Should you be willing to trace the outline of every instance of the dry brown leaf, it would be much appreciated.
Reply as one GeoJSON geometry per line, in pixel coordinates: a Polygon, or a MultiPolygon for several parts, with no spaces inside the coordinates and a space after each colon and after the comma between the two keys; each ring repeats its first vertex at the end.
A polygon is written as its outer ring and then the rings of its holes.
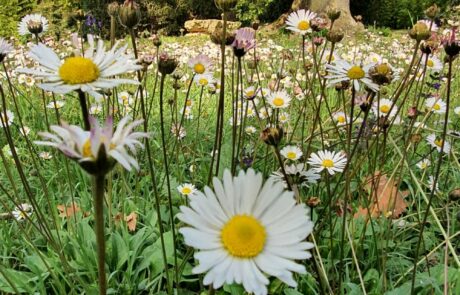
{"type": "Polygon", "coordinates": [[[81,211],[81,210],[76,203],[72,202],[69,206],[62,205],[58,205],[57,208],[59,211],[59,216],[62,217],[68,218],[71,217],[76,214],[76,213],[81,211]]]}
{"type": "Polygon", "coordinates": [[[128,230],[131,231],[131,232],[136,230],[137,220],[137,216],[138,216],[135,212],[131,212],[128,216],[125,217],[125,221],[127,222],[128,230]]]}
{"type": "MultiPolygon", "coordinates": [[[[382,175],[380,172],[376,172],[373,177],[369,177],[366,181],[365,186],[366,191],[371,192],[369,209],[371,217],[378,217],[382,215],[393,218],[397,218],[407,209],[407,205],[404,199],[408,194],[408,191],[399,191],[397,184],[393,179],[388,179],[386,175],[382,175]]],[[[357,218],[361,216],[367,217],[369,215],[368,209],[360,207],[354,217],[357,218]]]]}

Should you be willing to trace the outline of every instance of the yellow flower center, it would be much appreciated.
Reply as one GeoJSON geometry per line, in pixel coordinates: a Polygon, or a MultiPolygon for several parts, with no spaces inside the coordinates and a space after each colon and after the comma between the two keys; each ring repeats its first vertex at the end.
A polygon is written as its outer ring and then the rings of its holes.
{"type": "Polygon", "coordinates": [[[339,116],[337,119],[338,122],[341,123],[345,123],[345,121],[346,121],[344,116],[339,116]]]}
{"type": "Polygon", "coordinates": [[[302,31],[305,31],[309,29],[310,27],[310,25],[308,21],[303,20],[298,23],[297,28],[302,31]]]}
{"type": "Polygon", "coordinates": [[[287,158],[292,160],[296,158],[297,158],[297,154],[296,153],[291,151],[292,152],[287,152],[286,156],[287,158]]]}
{"type": "Polygon", "coordinates": [[[365,77],[365,73],[363,69],[361,67],[357,66],[353,66],[348,70],[347,75],[349,78],[350,79],[361,79],[365,77]]]}
{"type": "Polygon", "coordinates": [[[203,74],[205,71],[205,66],[203,64],[199,63],[197,63],[194,67],[194,71],[198,74],[203,74]]]}
{"type": "Polygon", "coordinates": [[[59,69],[59,75],[63,81],[67,84],[81,84],[90,83],[98,79],[100,75],[100,71],[96,64],[90,59],[82,57],[68,57],[64,62],[59,69]]]}
{"type": "Polygon", "coordinates": [[[438,111],[442,108],[441,107],[437,102],[433,107],[434,110],[438,111]]]}
{"type": "Polygon", "coordinates": [[[187,195],[191,193],[192,191],[189,187],[185,187],[183,188],[182,189],[182,194],[187,195]]]}
{"type": "Polygon", "coordinates": [[[90,139],[87,139],[83,145],[82,154],[84,158],[93,157],[92,151],[91,148],[91,143],[90,139]]]}
{"type": "Polygon", "coordinates": [[[202,78],[199,80],[199,84],[202,86],[206,86],[208,84],[208,80],[204,78],[202,78]]]}
{"type": "Polygon", "coordinates": [[[280,107],[284,105],[284,99],[279,97],[277,97],[273,100],[273,104],[278,107],[280,107]]]}
{"type": "Polygon", "coordinates": [[[436,146],[441,147],[442,147],[443,143],[443,140],[441,139],[437,139],[439,140],[435,140],[434,143],[436,146]]]}
{"type": "Polygon", "coordinates": [[[425,163],[421,163],[421,169],[426,169],[427,168],[427,164],[425,163]]]}
{"type": "Polygon", "coordinates": [[[186,102],[186,106],[191,106],[192,104],[192,100],[187,100],[186,102]]]}
{"type": "Polygon", "coordinates": [[[391,69],[388,64],[378,64],[380,65],[376,66],[377,73],[383,75],[387,75],[391,70],[391,69]]]}
{"type": "Polygon", "coordinates": [[[334,162],[330,159],[324,159],[322,162],[322,166],[326,168],[330,168],[334,167],[334,162]]]}
{"type": "Polygon", "coordinates": [[[380,112],[384,113],[388,113],[390,109],[390,106],[386,105],[382,105],[381,107],[380,105],[380,112]]]}
{"type": "Polygon", "coordinates": [[[255,93],[253,90],[250,90],[246,92],[246,96],[249,97],[253,97],[255,93]]]}
{"type": "Polygon", "coordinates": [[[427,67],[431,68],[432,67],[434,66],[434,61],[430,59],[427,61],[427,67]]]}
{"type": "Polygon", "coordinates": [[[263,250],[266,240],[266,234],[264,226],[260,224],[258,220],[251,216],[245,215],[236,215],[226,223],[221,232],[221,239],[225,248],[232,256],[240,258],[249,258],[257,256],[263,250]]]}

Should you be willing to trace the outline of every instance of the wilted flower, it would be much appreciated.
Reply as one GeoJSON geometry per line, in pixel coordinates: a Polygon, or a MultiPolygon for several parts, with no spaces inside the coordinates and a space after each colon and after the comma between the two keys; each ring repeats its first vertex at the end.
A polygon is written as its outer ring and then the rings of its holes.
{"type": "Polygon", "coordinates": [[[159,72],[164,75],[172,74],[176,68],[178,64],[178,62],[176,59],[165,52],[163,52],[159,57],[158,68],[159,72]]]}

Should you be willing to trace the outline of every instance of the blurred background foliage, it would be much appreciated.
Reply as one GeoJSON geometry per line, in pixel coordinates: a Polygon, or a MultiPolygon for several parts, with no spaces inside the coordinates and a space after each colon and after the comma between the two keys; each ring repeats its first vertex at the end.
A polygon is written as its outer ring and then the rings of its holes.
{"type": "MultiPolygon", "coordinates": [[[[103,28],[107,28],[108,18],[105,6],[113,0],[1,0],[0,11],[0,36],[6,37],[16,34],[17,23],[24,15],[34,12],[39,12],[46,16],[51,22],[50,31],[58,35],[66,28],[72,28],[72,14],[78,9],[82,9],[87,13],[96,18],[103,28]]],[[[154,31],[161,31],[166,34],[179,34],[184,22],[189,19],[219,18],[219,12],[215,7],[211,0],[137,0],[142,8],[142,25],[141,30],[154,31]]],[[[409,27],[411,23],[423,17],[423,9],[434,3],[446,10],[449,5],[459,5],[460,0],[351,0],[350,3],[352,15],[362,15],[364,24],[395,29],[404,29],[409,27]]],[[[275,21],[280,16],[291,9],[292,0],[239,0],[235,13],[235,18],[249,25],[253,20],[257,19],[264,23],[275,21]]],[[[119,0],[120,5],[123,0],[119,0]]]]}

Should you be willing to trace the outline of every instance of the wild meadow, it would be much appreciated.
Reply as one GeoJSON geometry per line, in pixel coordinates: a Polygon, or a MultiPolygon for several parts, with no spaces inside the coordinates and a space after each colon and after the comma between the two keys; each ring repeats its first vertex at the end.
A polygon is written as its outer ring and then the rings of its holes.
{"type": "Polygon", "coordinates": [[[49,20],[36,12],[18,20],[18,37],[3,36],[0,40],[0,294],[232,294],[388,294],[460,294],[460,141],[459,16],[456,10],[442,11],[435,5],[427,8],[424,19],[414,20],[410,30],[384,31],[371,27],[350,34],[334,26],[342,14],[336,9],[321,15],[305,9],[290,12],[280,29],[270,29],[258,23],[232,31],[227,29],[227,19],[237,1],[215,0],[222,15],[222,24],[211,36],[199,34],[172,37],[155,34],[144,38],[137,29],[140,9],[134,1],[128,0],[123,5],[112,4],[106,9],[111,18],[109,36],[83,33],[84,13],[76,14],[75,27],[57,38],[49,34],[49,20]],[[442,25],[435,21],[441,14],[446,16],[442,25]]]}

